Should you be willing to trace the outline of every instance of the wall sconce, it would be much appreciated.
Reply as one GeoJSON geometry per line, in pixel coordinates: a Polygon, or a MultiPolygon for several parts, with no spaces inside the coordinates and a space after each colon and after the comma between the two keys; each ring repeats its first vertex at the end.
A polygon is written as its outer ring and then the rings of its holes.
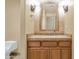
{"type": "Polygon", "coordinates": [[[40,13],[39,14],[40,10],[40,0],[27,0],[26,3],[28,7],[29,5],[29,15],[32,19],[33,18],[39,15],[40,13]]]}
{"type": "Polygon", "coordinates": [[[70,0],[64,0],[59,2],[59,7],[62,7],[64,12],[66,12],[64,13],[68,12],[68,7],[70,3],[70,0]]]}
{"type": "Polygon", "coordinates": [[[36,7],[36,5],[32,4],[30,6],[31,12],[34,12],[36,7]]]}
{"type": "Polygon", "coordinates": [[[63,6],[64,11],[67,12],[68,12],[68,6],[63,6]]]}
{"type": "Polygon", "coordinates": [[[29,16],[33,17],[34,16],[35,8],[36,10],[36,5],[35,4],[31,4],[30,7],[30,11],[33,13],[29,16]]]}

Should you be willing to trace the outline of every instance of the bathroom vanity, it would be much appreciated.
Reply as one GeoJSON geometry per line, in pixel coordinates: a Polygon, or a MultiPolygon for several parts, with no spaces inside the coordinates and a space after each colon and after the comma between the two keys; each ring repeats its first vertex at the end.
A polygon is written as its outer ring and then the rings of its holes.
{"type": "Polygon", "coordinates": [[[28,39],[27,44],[28,48],[27,52],[28,50],[27,56],[28,54],[28,59],[71,59],[71,57],[72,51],[71,53],[72,49],[72,43],[71,36],[67,35],[56,35],[56,38],[54,34],[54,36],[50,35],[51,36],[47,35],[28,35],[28,39]]]}
{"type": "Polygon", "coordinates": [[[46,2],[41,3],[42,6],[41,7],[40,19],[35,21],[35,29],[34,27],[35,31],[33,34],[28,34],[27,37],[27,59],[73,59],[71,58],[72,56],[72,36],[70,35],[65,34],[64,31],[64,20],[62,16],[62,19],[59,19],[59,14],[58,10],[59,6],[58,8],[59,3],[58,5],[59,2],[55,1],[49,1],[49,0],[46,2]],[[39,22],[36,22],[37,21],[39,22]]]}

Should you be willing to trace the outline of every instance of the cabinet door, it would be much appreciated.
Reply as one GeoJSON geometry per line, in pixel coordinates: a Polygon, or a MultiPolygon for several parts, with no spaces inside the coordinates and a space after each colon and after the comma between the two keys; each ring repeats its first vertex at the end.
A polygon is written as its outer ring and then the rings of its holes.
{"type": "Polygon", "coordinates": [[[50,51],[50,59],[60,59],[60,49],[55,48],[51,48],[50,51]]]}
{"type": "Polygon", "coordinates": [[[28,59],[49,59],[49,49],[45,48],[28,48],[28,59]]]}
{"type": "Polygon", "coordinates": [[[69,49],[62,49],[61,53],[62,55],[61,54],[61,59],[71,59],[71,50],[69,49]]]}
{"type": "Polygon", "coordinates": [[[41,49],[41,59],[50,59],[49,52],[49,48],[44,48],[46,47],[42,48],[41,49]]]}

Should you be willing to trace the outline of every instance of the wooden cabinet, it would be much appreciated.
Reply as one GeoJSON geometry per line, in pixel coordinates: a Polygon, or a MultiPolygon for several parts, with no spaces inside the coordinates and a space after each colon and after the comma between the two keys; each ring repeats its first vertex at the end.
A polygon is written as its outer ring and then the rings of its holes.
{"type": "Polygon", "coordinates": [[[28,59],[49,59],[49,49],[47,48],[28,48],[28,59]]]}
{"type": "Polygon", "coordinates": [[[28,59],[71,59],[71,40],[69,41],[28,41],[28,53],[27,56],[28,54],[28,59]]]}
{"type": "Polygon", "coordinates": [[[68,42],[64,41],[60,41],[59,44],[59,46],[66,47],[70,46],[69,47],[71,46],[71,42],[67,41],[68,42]]]}
{"type": "Polygon", "coordinates": [[[41,46],[42,45],[44,47],[48,47],[57,46],[57,42],[42,42],[41,46]]]}
{"type": "Polygon", "coordinates": [[[38,42],[28,42],[28,46],[30,46],[30,47],[32,46],[35,47],[33,46],[37,47],[35,46],[39,47],[40,46],[40,42],[36,41],[38,42]]]}
{"type": "Polygon", "coordinates": [[[71,49],[64,48],[66,49],[62,49],[61,52],[61,59],[71,59],[71,49]]]}
{"type": "Polygon", "coordinates": [[[51,48],[50,51],[50,59],[60,59],[60,49],[56,48],[51,48]]]}
{"type": "Polygon", "coordinates": [[[28,50],[28,59],[40,59],[40,49],[30,48],[28,50]]]}

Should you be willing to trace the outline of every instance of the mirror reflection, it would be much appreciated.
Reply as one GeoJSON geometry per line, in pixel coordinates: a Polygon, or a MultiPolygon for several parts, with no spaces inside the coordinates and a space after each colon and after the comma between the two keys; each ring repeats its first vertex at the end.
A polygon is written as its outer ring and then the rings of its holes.
{"type": "Polygon", "coordinates": [[[41,24],[41,30],[53,30],[51,31],[56,30],[56,24],[58,19],[57,18],[58,7],[56,2],[45,2],[44,4],[43,2],[42,9],[42,17],[41,22],[42,26],[41,24]]]}

